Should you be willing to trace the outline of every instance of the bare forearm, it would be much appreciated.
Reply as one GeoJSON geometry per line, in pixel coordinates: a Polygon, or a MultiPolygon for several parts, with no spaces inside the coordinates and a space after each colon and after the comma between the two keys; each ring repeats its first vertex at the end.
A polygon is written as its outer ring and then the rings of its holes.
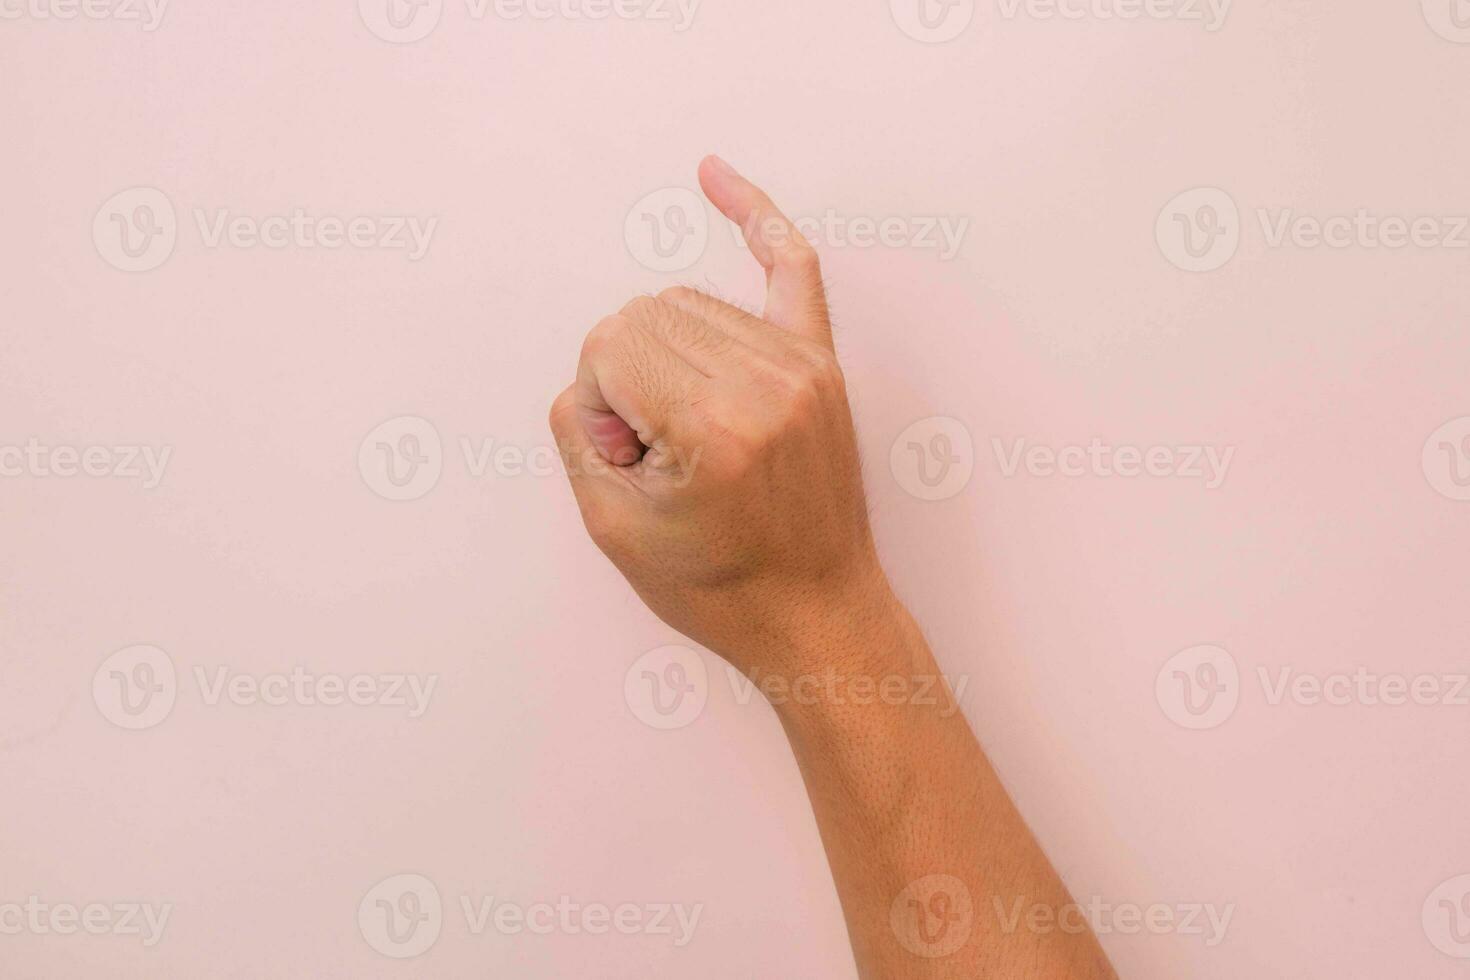
{"type": "Polygon", "coordinates": [[[1112,975],[1085,922],[1065,919],[1069,898],[1010,801],[939,678],[930,650],[882,575],[868,521],[857,445],[816,252],[762,190],[713,156],[700,164],[700,182],[711,202],[738,227],[767,276],[766,304],[761,316],[686,287],[634,299],[587,334],[574,381],[554,402],[551,418],[588,531],[656,615],[749,675],[778,707],[806,781],[844,907],[860,970],[866,978],[1092,978],[1112,975]],[[1060,930],[1028,928],[1012,916],[1021,907],[1054,909],[1060,930]]]}
{"type": "Polygon", "coordinates": [[[838,888],[860,972],[864,978],[1099,978],[1115,976],[1077,909],[1062,914],[1072,901],[1009,799],[949,691],[919,630],[898,602],[884,602],[888,608],[876,616],[868,609],[862,630],[829,629],[827,636],[846,637],[847,650],[824,649],[820,656],[850,672],[842,686],[818,685],[822,697],[785,699],[776,705],[804,778],[838,888]],[[1043,930],[1028,927],[1025,909],[1050,908],[1058,924],[1043,930]],[[856,683],[870,696],[852,696],[856,683]]]}

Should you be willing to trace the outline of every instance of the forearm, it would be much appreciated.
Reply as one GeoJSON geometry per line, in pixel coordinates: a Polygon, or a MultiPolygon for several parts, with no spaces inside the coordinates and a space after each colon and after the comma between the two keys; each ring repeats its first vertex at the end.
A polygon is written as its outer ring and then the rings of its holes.
{"type": "Polygon", "coordinates": [[[860,969],[871,980],[1092,978],[1112,975],[1092,935],[1006,795],[952,699],[915,624],[893,597],[879,566],[862,489],[860,458],[816,252],[761,189],[714,156],[701,163],[700,182],[711,202],[739,228],[768,279],[762,316],[683,286],[635,299],[597,324],[584,341],[575,382],[559,396],[550,414],[589,533],[659,618],[744,671],[777,706],[802,770],[838,887],[860,969]],[[1053,911],[1059,929],[1036,929],[1019,909],[1053,911]],[[580,467],[578,459],[600,459],[614,466],[580,467]]]}
{"type": "Polygon", "coordinates": [[[1087,978],[1115,976],[1076,908],[1064,912],[1070,897],[1009,799],[965,720],[915,623],[896,601],[884,601],[881,613],[861,612],[862,627],[831,626],[820,657],[847,673],[841,686],[816,685],[817,697],[785,698],[776,706],[804,778],[842,902],[860,973],[865,978],[1087,978]],[[1028,928],[1026,911],[1039,906],[1060,917],[1049,930],[1028,928]],[[831,649],[834,636],[846,650],[831,649]]]}

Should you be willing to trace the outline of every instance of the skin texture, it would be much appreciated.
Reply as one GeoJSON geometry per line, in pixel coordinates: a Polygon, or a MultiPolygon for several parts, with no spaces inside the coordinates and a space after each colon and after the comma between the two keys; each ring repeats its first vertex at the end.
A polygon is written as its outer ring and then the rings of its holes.
{"type": "Polygon", "coordinates": [[[550,417],[588,533],[656,615],[675,629],[722,656],[756,682],[776,708],[804,778],[839,893],[860,975],[865,979],[1114,977],[1095,938],[1009,799],[949,691],[920,631],[887,584],[868,524],[857,446],[816,253],[760,189],[713,156],[700,164],[700,183],[711,202],[741,229],[767,276],[767,301],[760,317],[687,287],[635,298],[588,333],[572,384],[556,398],[550,417]]]}

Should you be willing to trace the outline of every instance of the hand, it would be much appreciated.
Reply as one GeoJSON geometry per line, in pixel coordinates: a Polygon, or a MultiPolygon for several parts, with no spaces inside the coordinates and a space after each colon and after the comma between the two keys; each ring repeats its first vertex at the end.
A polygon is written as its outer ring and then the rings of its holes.
{"type": "Polygon", "coordinates": [[[762,317],[685,286],[635,298],[592,328],[583,345],[576,381],[557,397],[550,416],[588,532],[652,610],[672,627],[725,657],[741,669],[806,669],[894,605],[872,542],[844,379],[835,356],[817,253],[761,190],[713,156],[700,166],[700,183],[711,203],[742,228],[752,253],[766,270],[768,290],[762,317]]]}

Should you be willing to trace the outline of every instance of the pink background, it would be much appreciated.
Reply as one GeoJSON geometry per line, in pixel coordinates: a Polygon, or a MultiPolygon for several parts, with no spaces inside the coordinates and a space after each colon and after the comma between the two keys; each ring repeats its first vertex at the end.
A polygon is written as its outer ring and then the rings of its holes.
{"type": "Polygon", "coordinates": [[[583,332],[636,293],[686,281],[757,300],[758,271],[719,224],[696,265],[666,274],[642,267],[624,242],[624,216],[648,192],[693,184],[698,157],[719,151],[795,213],[969,218],[961,252],[822,246],[864,445],[872,510],[889,570],[950,673],[971,677],[966,712],[1074,895],[1113,902],[1235,905],[1223,943],[1183,934],[1103,937],[1122,975],[1139,978],[1462,976],[1468,964],[1436,950],[1420,917],[1426,895],[1470,867],[1467,706],[1269,705],[1255,671],[1463,673],[1470,505],[1436,492],[1419,461],[1426,437],[1470,409],[1470,250],[1269,247],[1254,212],[1465,214],[1470,48],[1437,35],[1417,5],[1241,0],[1217,33],[1196,23],[1008,18],[986,1],[954,41],[926,45],[904,35],[884,2],[706,0],[686,32],[661,22],[471,19],[455,0],[423,41],[393,45],[371,34],[351,1],[216,0],[170,7],[156,32],[113,21],[0,20],[0,132],[5,133],[0,338],[0,443],[172,446],[166,480],[151,491],[128,479],[0,478],[0,902],[173,902],[163,942],[116,936],[0,935],[0,974],[18,977],[854,977],[839,910],[796,769],[769,707],[739,702],[712,656],[708,707],[686,728],[647,727],[623,700],[624,673],[645,651],[681,640],[647,613],[586,539],[562,477],[469,475],[458,438],[545,446],[545,408],[571,376],[583,332]],[[193,208],[240,212],[438,216],[430,252],[416,263],[399,251],[204,247],[193,208]],[[388,708],[205,704],[190,676],[194,666],[260,675],[300,666],[316,673],[436,672],[440,685],[422,719],[388,708]],[[1237,447],[1227,481],[1214,491],[1190,479],[1004,476],[990,439],[1237,447]],[[677,950],[667,936],[469,934],[459,895],[514,900],[704,904],[695,940],[677,950]],[[381,957],[358,932],[357,904],[379,879],[406,871],[433,879],[446,904],[442,936],[417,960],[381,957]],[[365,434],[402,414],[428,418],[444,439],[443,478],[422,500],[390,503],[370,490],[356,462],[365,434]],[[156,728],[124,731],[93,704],[92,676],[111,653],[137,643],[162,647],[180,670],[177,706],[156,728]],[[127,274],[104,261],[90,228],[105,200],[137,185],[161,189],[179,212],[178,247],[158,269],[127,274]],[[1155,700],[1155,677],[1174,652],[1206,642],[1229,650],[1243,677],[1238,710],[1218,728],[1186,731],[1155,700]],[[1176,193],[1222,187],[1241,208],[1240,251],[1217,272],[1182,272],[1155,242],[1155,218],[1176,193]],[[889,472],[890,446],[916,419],[959,418],[973,437],[975,476],[948,500],[917,500],[889,472]]]}

